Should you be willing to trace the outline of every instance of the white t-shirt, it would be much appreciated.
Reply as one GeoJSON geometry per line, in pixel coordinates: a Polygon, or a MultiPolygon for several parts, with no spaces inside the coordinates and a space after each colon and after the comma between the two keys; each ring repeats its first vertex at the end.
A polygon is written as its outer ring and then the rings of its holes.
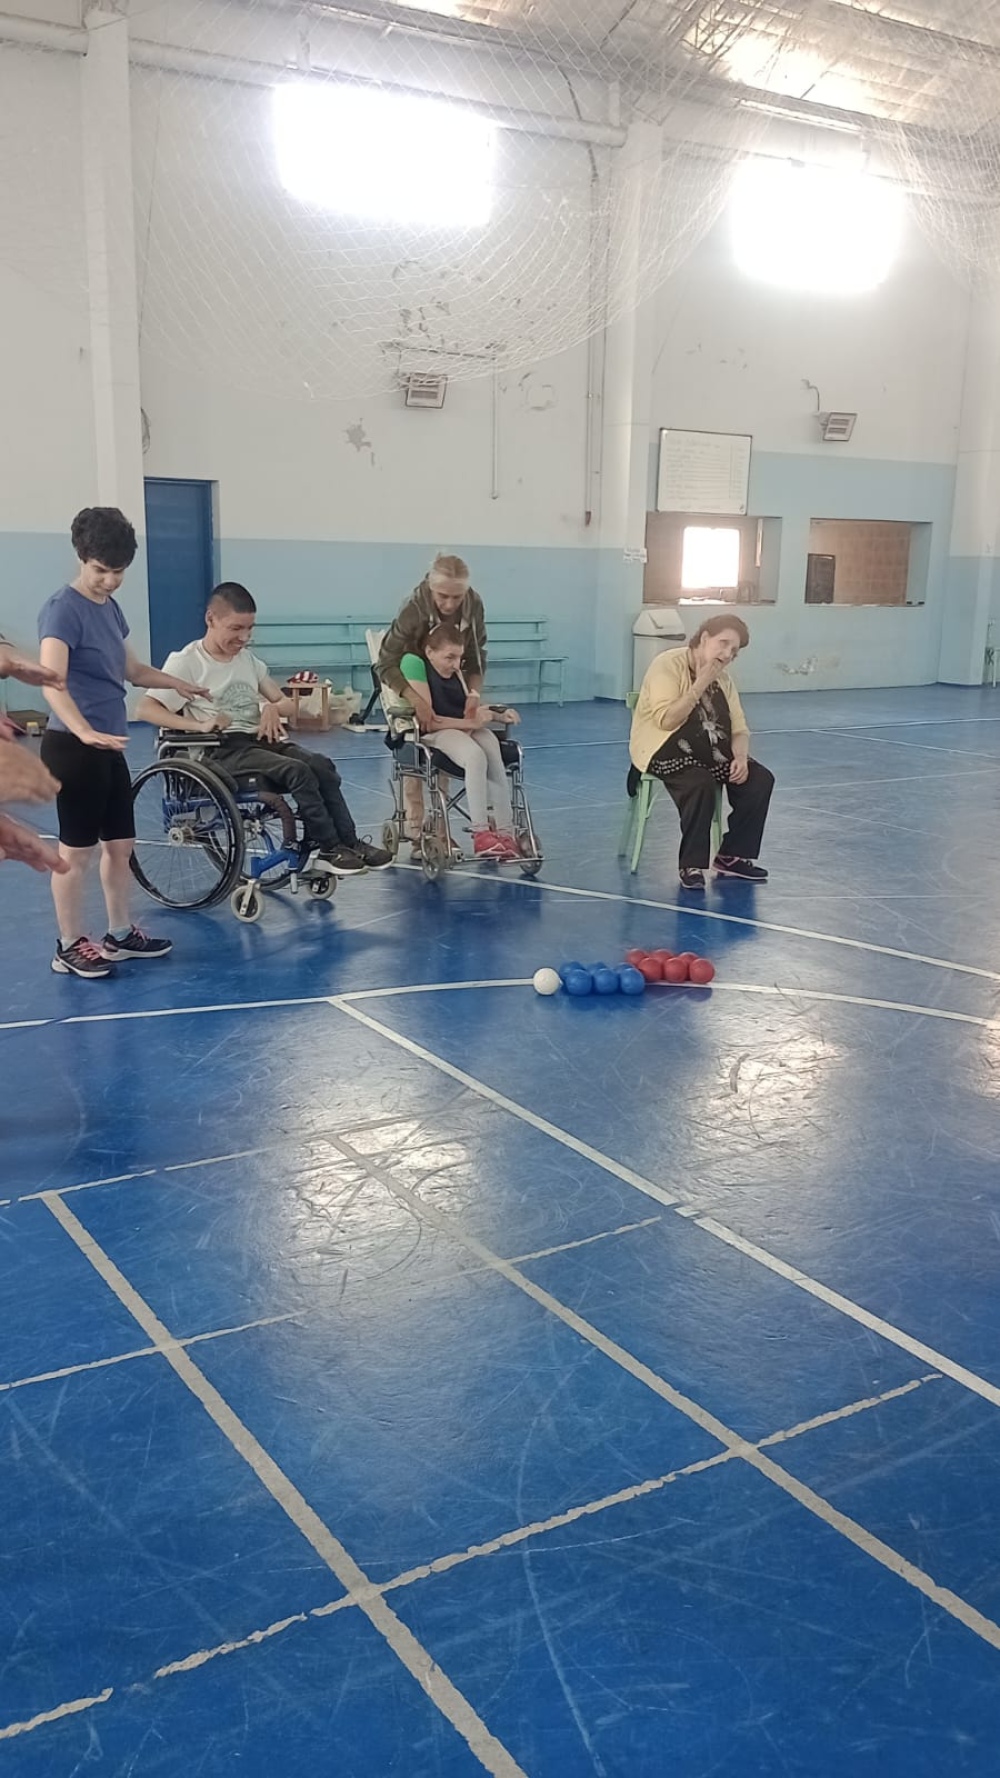
{"type": "Polygon", "coordinates": [[[155,688],[150,694],[172,712],[182,711],[203,721],[220,712],[229,714],[231,732],[256,734],[260,721],[261,685],[269,675],[267,665],[246,647],[232,661],[217,661],[208,654],[200,640],[179,651],[172,652],[164,663],[163,672],[205,686],[213,700],[185,700],[181,694],[165,688],[155,688]]]}

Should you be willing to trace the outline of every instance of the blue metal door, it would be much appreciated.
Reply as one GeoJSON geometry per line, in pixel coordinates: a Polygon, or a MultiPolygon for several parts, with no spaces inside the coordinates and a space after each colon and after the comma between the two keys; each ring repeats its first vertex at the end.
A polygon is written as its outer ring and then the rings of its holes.
{"type": "Polygon", "coordinates": [[[200,637],[204,632],[204,611],[215,580],[215,557],[213,533],[213,483],[206,481],[168,478],[146,478],[145,499],[151,650],[152,664],[161,666],[167,654],[200,637]]]}

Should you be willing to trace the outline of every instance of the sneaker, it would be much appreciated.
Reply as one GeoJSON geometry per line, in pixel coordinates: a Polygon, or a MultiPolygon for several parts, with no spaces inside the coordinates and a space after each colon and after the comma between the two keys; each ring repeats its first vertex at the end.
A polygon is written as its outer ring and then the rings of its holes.
{"type": "Polygon", "coordinates": [[[361,873],[366,867],[363,859],[357,851],[344,845],[339,845],[320,852],[320,863],[328,866],[336,876],[344,876],[361,873]]]}
{"type": "Polygon", "coordinates": [[[520,861],[522,854],[521,849],[515,837],[509,833],[498,833],[494,836],[503,846],[505,850],[505,857],[507,861],[520,861]]]}
{"type": "Polygon", "coordinates": [[[679,878],[682,888],[691,891],[703,891],[705,887],[705,875],[702,869],[698,868],[684,867],[679,870],[679,878]]]}
{"type": "Polygon", "coordinates": [[[110,933],[106,934],[101,947],[101,953],[104,959],[111,962],[139,959],[148,959],[166,956],[172,949],[172,941],[167,939],[149,938],[137,927],[133,925],[125,939],[117,939],[110,933]]]}
{"type": "Polygon", "coordinates": [[[382,870],[393,864],[393,857],[391,853],[384,849],[373,844],[369,838],[362,838],[357,840],[353,849],[361,859],[367,869],[372,870],[382,870]]]}
{"type": "Polygon", "coordinates": [[[76,975],[82,979],[110,977],[115,973],[113,966],[105,959],[100,948],[88,938],[81,937],[72,944],[65,947],[59,942],[51,964],[52,972],[76,975]]]}
{"type": "Polygon", "coordinates": [[[717,874],[735,878],[753,883],[762,883],[768,880],[768,871],[751,860],[720,854],[715,858],[713,867],[717,874]]]}
{"type": "Polygon", "coordinates": [[[473,849],[476,857],[498,860],[509,860],[511,855],[502,837],[489,828],[475,833],[473,837],[473,849]]]}

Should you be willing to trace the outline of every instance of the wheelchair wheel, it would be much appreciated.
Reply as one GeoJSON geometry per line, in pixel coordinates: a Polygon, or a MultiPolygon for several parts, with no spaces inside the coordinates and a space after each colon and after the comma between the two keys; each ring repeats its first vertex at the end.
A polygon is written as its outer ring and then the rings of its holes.
{"type": "Polygon", "coordinates": [[[230,895],[230,907],[236,918],[245,923],[253,923],[259,920],[263,912],[263,895],[254,882],[243,882],[230,895]]]}
{"type": "Polygon", "coordinates": [[[537,835],[532,836],[527,833],[522,833],[517,836],[517,845],[523,857],[519,867],[523,877],[531,879],[538,875],[544,861],[537,835]]]}
{"type": "Polygon", "coordinates": [[[385,821],[382,830],[382,846],[394,859],[398,854],[400,842],[400,833],[396,821],[385,821]]]}
{"type": "Polygon", "coordinates": [[[421,847],[421,862],[424,875],[430,881],[437,880],[448,868],[450,861],[448,849],[444,841],[435,832],[423,833],[421,847]]]}
{"type": "MultiPolygon", "coordinates": [[[[259,863],[253,879],[263,890],[271,891],[279,888],[288,882],[292,874],[292,865],[284,858],[267,868],[267,859],[282,853],[288,844],[287,822],[283,811],[271,806],[263,799],[258,807],[244,812],[243,829],[244,861],[244,873],[249,874],[251,858],[259,863]]],[[[294,815],[292,821],[292,837],[294,841],[294,815]]]]}
{"type": "Polygon", "coordinates": [[[331,873],[327,873],[309,878],[309,892],[312,898],[319,899],[328,899],[332,897],[337,885],[337,877],[331,873]]]}
{"type": "Polygon", "coordinates": [[[243,853],[242,821],[232,792],[211,770],[198,761],[175,758],[155,762],[135,778],[133,785],[133,809],[136,831],[135,846],[130,862],[132,873],[143,889],[164,907],[192,910],[211,907],[228,896],[240,876],[243,853]]]}

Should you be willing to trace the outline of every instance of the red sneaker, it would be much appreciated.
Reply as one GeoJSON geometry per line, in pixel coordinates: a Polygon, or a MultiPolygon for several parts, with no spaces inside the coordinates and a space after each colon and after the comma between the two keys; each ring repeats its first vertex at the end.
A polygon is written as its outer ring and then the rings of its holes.
{"type": "Polygon", "coordinates": [[[478,857],[500,860],[506,860],[511,857],[503,838],[491,829],[477,831],[473,836],[474,854],[478,857]]]}

